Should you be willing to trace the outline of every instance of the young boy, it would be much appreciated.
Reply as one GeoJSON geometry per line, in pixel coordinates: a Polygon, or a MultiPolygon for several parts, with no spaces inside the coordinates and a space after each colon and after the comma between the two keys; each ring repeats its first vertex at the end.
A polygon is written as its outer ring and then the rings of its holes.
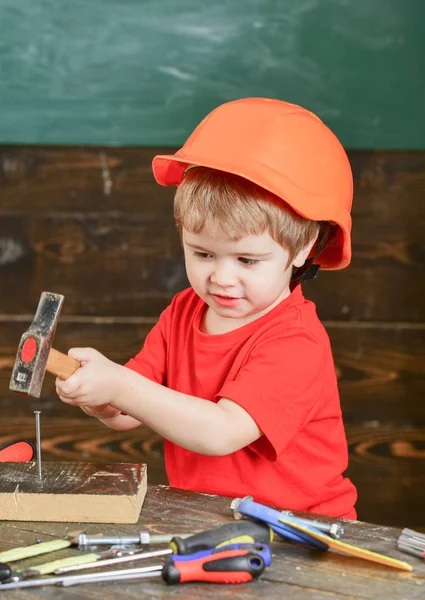
{"type": "Polygon", "coordinates": [[[344,268],[350,261],[352,178],[348,158],[334,134],[312,113],[296,105],[276,100],[248,98],[222,105],[207,116],[175,155],[154,157],[153,172],[160,185],[178,185],[175,200],[175,218],[182,237],[187,274],[191,287],[176,295],[146,339],[143,350],[124,367],[113,363],[93,349],[73,349],[68,353],[83,364],[67,381],[57,380],[57,393],[63,402],[75,405],[115,430],[131,429],[143,422],[165,438],[165,459],[170,486],[231,497],[248,495],[265,504],[347,518],[355,518],[356,489],[342,474],[347,466],[347,449],[334,366],[329,340],[312,303],[304,299],[299,282],[317,268],[313,261],[328,269],[344,268]]]}

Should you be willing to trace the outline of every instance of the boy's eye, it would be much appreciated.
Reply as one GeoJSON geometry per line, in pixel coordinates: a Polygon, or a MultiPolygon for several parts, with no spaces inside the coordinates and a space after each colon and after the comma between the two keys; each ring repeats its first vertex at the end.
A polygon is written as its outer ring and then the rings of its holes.
{"type": "Polygon", "coordinates": [[[259,263],[260,261],[257,259],[252,259],[243,257],[239,257],[238,259],[242,264],[247,265],[254,265],[259,263]]]}
{"type": "Polygon", "coordinates": [[[205,252],[194,251],[194,256],[204,259],[209,258],[213,255],[210,254],[205,252]]]}

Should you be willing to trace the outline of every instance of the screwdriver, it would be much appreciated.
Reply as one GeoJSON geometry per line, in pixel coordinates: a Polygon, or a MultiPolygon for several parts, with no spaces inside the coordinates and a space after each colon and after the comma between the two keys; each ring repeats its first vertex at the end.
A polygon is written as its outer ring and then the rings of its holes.
{"type": "Polygon", "coordinates": [[[83,583],[130,580],[161,575],[168,584],[180,583],[192,581],[223,583],[240,583],[249,581],[261,575],[265,568],[265,564],[261,555],[243,550],[222,551],[210,556],[186,561],[175,561],[169,558],[164,565],[158,565],[150,567],[108,571],[104,572],[75,575],[61,576],[0,584],[0,591],[56,585],[67,586],[83,583]]]}
{"type": "MultiPolygon", "coordinates": [[[[94,554],[62,559],[34,566],[21,573],[17,574],[17,578],[22,579],[30,577],[37,577],[41,574],[47,574],[52,573],[61,574],[73,571],[105,566],[135,560],[152,557],[164,556],[172,554],[192,554],[203,550],[207,550],[236,543],[255,543],[266,544],[273,540],[273,531],[268,525],[251,521],[230,522],[216,528],[187,536],[173,536],[170,541],[170,536],[162,536],[169,542],[169,548],[148,553],[141,553],[105,560],[99,560],[99,556],[94,554]]],[[[75,543],[78,538],[71,538],[71,542],[75,543]]]]}
{"type": "MultiPolygon", "coordinates": [[[[95,579],[91,578],[92,582],[118,581],[127,579],[151,577],[161,575],[163,580],[169,585],[188,582],[237,583],[247,582],[262,575],[266,565],[261,555],[243,550],[221,550],[215,554],[191,560],[174,560],[169,557],[163,566],[158,565],[150,568],[152,570],[131,569],[121,572],[99,573],[95,579]]],[[[59,583],[64,587],[85,582],[90,575],[83,576],[69,576],[59,583]]]]}
{"type": "MultiPolygon", "coordinates": [[[[298,529],[294,529],[288,526],[284,523],[282,513],[265,505],[253,501],[252,497],[248,496],[243,498],[235,498],[231,504],[231,509],[236,519],[241,515],[250,517],[271,527],[279,536],[304,543],[316,548],[326,551],[329,547],[321,539],[317,539],[309,532],[321,533],[313,527],[298,529]]],[[[294,522],[294,517],[288,517],[288,521],[294,522]]],[[[237,522],[244,522],[243,520],[237,522]]]]}
{"type": "MultiPolygon", "coordinates": [[[[137,535],[129,536],[87,536],[85,532],[70,538],[71,544],[78,544],[79,547],[94,546],[116,546],[139,545],[147,547],[149,545],[167,543],[177,534],[167,534],[165,535],[151,534],[147,531],[140,531],[137,535]]],[[[193,534],[179,534],[183,537],[188,537],[193,534]]]]}
{"type": "Polygon", "coordinates": [[[271,542],[273,538],[273,531],[269,526],[262,523],[251,521],[241,521],[235,522],[227,523],[214,529],[204,531],[190,536],[186,538],[175,536],[171,539],[168,549],[161,550],[106,560],[81,565],[77,568],[72,566],[54,570],[54,574],[61,574],[72,571],[104,566],[141,559],[148,558],[171,555],[191,555],[203,551],[219,548],[233,544],[252,544],[256,543],[263,544],[267,544],[271,542]]]}
{"type": "MultiPolygon", "coordinates": [[[[177,562],[180,561],[191,560],[214,554],[223,550],[245,550],[251,552],[255,552],[261,555],[264,561],[266,566],[270,566],[272,559],[271,552],[267,544],[256,543],[241,543],[237,544],[231,544],[197,552],[189,555],[171,554],[170,558],[177,562]]],[[[89,569],[102,568],[106,566],[115,565],[127,562],[131,562],[149,558],[164,556],[164,552],[162,550],[136,554],[131,556],[126,556],[75,566],[69,566],[57,569],[52,572],[57,575],[89,569]]]]}

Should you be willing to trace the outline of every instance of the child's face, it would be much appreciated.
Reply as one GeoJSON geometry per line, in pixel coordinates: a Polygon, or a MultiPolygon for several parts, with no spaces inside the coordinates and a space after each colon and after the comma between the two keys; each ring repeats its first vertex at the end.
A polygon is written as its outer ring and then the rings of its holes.
{"type": "Polygon", "coordinates": [[[213,228],[206,227],[201,233],[195,234],[183,229],[183,241],[187,275],[192,288],[221,319],[236,319],[231,328],[236,328],[258,318],[270,310],[290,294],[290,283],[293,266],[301,266],[306,258],[300,252],[288,266],[289,252],[283,248],[266,233],[259,235],[249,235],[236,242],[216,235],[213,228]]]}

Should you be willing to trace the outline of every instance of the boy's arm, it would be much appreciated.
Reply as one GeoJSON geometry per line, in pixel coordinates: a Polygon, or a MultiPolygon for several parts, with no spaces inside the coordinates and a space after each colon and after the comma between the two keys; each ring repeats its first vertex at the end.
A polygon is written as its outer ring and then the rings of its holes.
{"type": "Polygon", "coordinates": [[[255,421],[245,409],[231,400],[223,398],[217,403],[178,392],[130,372],[126,382],[122,381],[119,392],[111,404],[115,407],[138,419],[165,438],[182,447],[191,451],[206,455],[218,456],[232,453],[250,444],[261,437],[262,433],[255,421]]]}
{"type": "Polygon", "coordinates": [[[217,403],[178,392],[161,385],[127,368],[112,362],[93,349],[74,349],[69,353],[83,364],[67,381],[57,381],[57,392],[63,402],[80,407],[86,412],[95,415],[94,411],[105,410],[104,404],[109,405],[109,416],[102,415],[102,421],[114,429],[129,428],[142,422],[167,439],[182,447],[195,452],[207,455],[227,455],[251,443],[262,435],[261,431],[247,411],[237,404],[227,399],[222,399],[217,403]],[[118,411],[127,415],[119,415],[118,411]]]}
{"type": "Polygon", "coordinates": [[[147,425],[167,439],[189,450],[206,455],[226,455],[258,441],[254,449],[274,461],[294,436],[314,417],[319,399],[324,397],[329,402],[328,417],[330,425],[341,416],[334,368],[329,343],[318,339],[304,330],[278,332],[259,342],[251,352],[249,363],[240,371],[235,379],[227,381],[217,393],[218,403],[188,395],[165,387],[133,371],[110,361],[93,349],[74,349],[69,353],[83,364],[67,381],[58,383],[58,394],[64,402],[82,407],[95,407],[105,403],[147,425]],[[328,390],[325,396],[321,395],[323,386],[328,390]]]}
{"type": "Polygon", "coordinates": [[[81,406],[81,409],[88,415],[97,419],[110,428],[121,431],[133,429],[141,425],[141,423],[132,417],[124,414],[109,404],[105,404],[95,407],[81,406]]]}

